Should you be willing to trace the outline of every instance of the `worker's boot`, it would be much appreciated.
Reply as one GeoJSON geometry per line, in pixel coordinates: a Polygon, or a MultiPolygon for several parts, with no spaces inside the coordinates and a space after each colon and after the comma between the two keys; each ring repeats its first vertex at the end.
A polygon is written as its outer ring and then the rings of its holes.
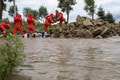
{"type": "Polygon", "coordinates": [[[33,34],[33,38],[35,38],[35,34],[33,34]]]}
{"type": "Polygon", "coordinates": [[[22,35],[22,38],[24,38],[24,35],[22,35]]]}
{"type": "Polygon", "coordinates": [[[50,36],[51,36],[53,32],[51,28],[50,31],[50,36]]]}
{"type": "Polygon", "coordinates": [[[3,36],[6,37],[6,35],[3,36]]]}
{"type": "Polygon", "coordinates": [[[42,32],[42,37],[44,37],[45,33],[46,32],[42,32]]]}
{"type": "Polygon", "coordinates": [[[27,38],[31,37],[29,36],[31,35],[27,34],[27,38]]]}

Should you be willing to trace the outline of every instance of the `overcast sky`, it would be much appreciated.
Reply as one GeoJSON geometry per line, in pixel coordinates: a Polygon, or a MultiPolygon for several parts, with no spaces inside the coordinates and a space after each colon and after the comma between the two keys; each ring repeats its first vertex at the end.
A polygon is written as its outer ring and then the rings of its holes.
{"type": "MultiPolygon", "coordinates": [[[[40,6],[44,5],[43,6],[47,7],[49,13],[54,13],[54,12],[57,8],[58,3],[57,0],[16,0],[16,3],[18,7],[19,12],[22,16],[23,10],[23,8],[28,7],[33,8],[31,9],[35,9],[37,10],[40,6]]],[[[104,8],[106,12],[110,11],[113,15],[115,19],[117,19],[118,22],[120,19],[120,0],[95,0],[97,7],[96,11],[101,4],[104,8]]],[[[83,10],[85,3],[84,5],[84,0],[76,0],[77,2],[78,3],[74,6],[73,7],[73,11],[71,11],[70,16],[70,21],[75,21],[76,19],[76,17],[78,14],[82,16],[87,16],[89,17],[85,11],[83,10]]],[[[9,14],[6,12],[4,12],[4,18],[9,17],[9,18],[11,17],[7,15],[9,14]]],[[[14,5],[11,3],[7,3],[8,5],[7,7],[9,8],[10,5],[14,5]]],[[[66,17],[66,14],[64,14],[64,17],[66,17]]]]}

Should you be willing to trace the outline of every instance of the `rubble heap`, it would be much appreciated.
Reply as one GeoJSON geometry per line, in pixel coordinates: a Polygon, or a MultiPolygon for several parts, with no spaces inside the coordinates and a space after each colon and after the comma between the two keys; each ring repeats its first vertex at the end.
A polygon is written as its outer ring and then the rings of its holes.
{"type": "Polygon", "coordinates": [[[109,23],[106,21],[100,19],[92,20],[86,17],[82,17],[78,15],[76,21],[77,22],[72,22],[68,24],[68,25],[64,27],[62,32],[59,32],[59,28],[56,29],[53,33],[51,37],[58,38],[106,38],[118,35],[120,35],[120,26],[116,24],[109,23]]]}

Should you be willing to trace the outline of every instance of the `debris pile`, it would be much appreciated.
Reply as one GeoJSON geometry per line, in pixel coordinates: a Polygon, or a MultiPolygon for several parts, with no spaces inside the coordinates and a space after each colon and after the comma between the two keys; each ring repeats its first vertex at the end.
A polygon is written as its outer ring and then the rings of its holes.
{"type": "Polygon", "coordinates": [[[72,22],[68,24],[68,25],[63,28],[62,32],[59,31],[59,28],[56,28],[56,29],[51,36],[51,37],[58,38],[106,38],[118,35],[120,35],[120,26],[116,24],[109,23],[106,21],[100,19],[92,20],[86,17],[82,17],[78,15],[76,21],[77,22],[72,22]]]}

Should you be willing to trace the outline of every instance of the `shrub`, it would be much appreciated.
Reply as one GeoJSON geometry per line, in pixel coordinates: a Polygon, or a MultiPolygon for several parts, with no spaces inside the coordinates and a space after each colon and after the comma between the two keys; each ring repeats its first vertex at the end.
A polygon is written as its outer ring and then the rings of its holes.
{"type": "Polygon", "coordinates": [[[24,57],[24,48],[23,44],[19,38],[14,36],[9,36],[3,39],[7,40],[6,41],[5,45],[0,48],[0,76],[4,76],[12,74],[12,73],[15,69],[18,65],[19,66],[22,61],[23,61],[24,57]]]}

